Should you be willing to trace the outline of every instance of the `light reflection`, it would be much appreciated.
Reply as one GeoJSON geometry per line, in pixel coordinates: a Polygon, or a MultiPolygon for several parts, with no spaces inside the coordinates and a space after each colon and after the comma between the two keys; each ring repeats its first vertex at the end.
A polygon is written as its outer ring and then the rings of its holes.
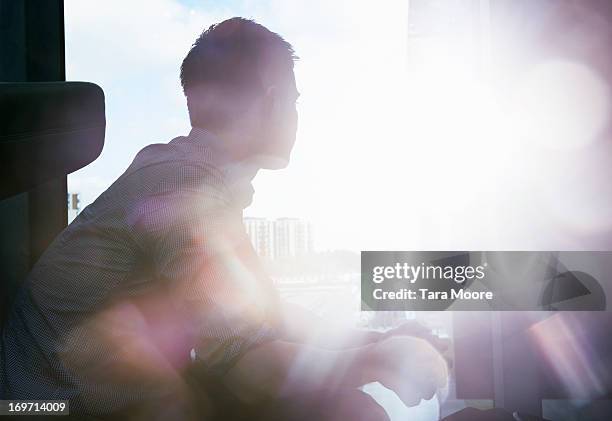
{"type": "Polygon", "coordinates": [[[524,139],[526,145],[537,146],[558,150],[570,150],[583,148],[593,142],[609,122],[610,100],[607,84],[594,71],[582,63],[567,61],[554,60],[541,63],[528,71],[517,87],[517,93],[514,99],[514,116],[518,135],[524,139]]]}
{"type": "Polygon", "coordinates": [[[604,375],[608,371],[597,353],[593,351],[588,327],[581,324],[579,316],[569,313],[557,313],[549,318],[532,326],[528,331],[534,341],[546,363],[551,367],[563,387],[571,397],[592,399],[601,396],[606,392],[604,375]]]}

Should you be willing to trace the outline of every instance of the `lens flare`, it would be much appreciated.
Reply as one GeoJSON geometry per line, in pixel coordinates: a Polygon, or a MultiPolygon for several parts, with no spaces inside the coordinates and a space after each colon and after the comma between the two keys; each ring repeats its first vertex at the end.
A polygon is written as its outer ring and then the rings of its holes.
{"type": "Polygon", "coordinates": [[[553,150],[570,150],[583,148],[595,140],[608,123],[608,114],[610,110],[610,100],[607,84],[592,70],[583,64],[566,61],[549,61],[535,66],[527,75],[518,87],[514,112],[519,135],[530,144],[553,150]]]}
{"type": "Polygon", "coordinates": [[[608,371],[605,364],[591,348],[591,341],[588,336],[589,328],[581,322],[581,318],[571,313],[558,313],[531,327],[529,332],[544,361],[548,364],[570,396],[577,398],[584,398],[591,399],[603,395],[606,390],[606,380],[604,376],[608,371]]]}

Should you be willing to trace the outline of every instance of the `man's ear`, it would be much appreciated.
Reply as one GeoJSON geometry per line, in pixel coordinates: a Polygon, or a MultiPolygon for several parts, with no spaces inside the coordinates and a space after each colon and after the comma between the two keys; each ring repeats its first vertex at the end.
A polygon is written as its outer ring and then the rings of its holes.
{"type": "Polygon", "coordinates": [[[278,103],[278,90],[275,85],[270,85],[266,90],[264,95],[262,107],[264,111],[265,120],[269,121],[273,120],[277,111],[278,103]]]}

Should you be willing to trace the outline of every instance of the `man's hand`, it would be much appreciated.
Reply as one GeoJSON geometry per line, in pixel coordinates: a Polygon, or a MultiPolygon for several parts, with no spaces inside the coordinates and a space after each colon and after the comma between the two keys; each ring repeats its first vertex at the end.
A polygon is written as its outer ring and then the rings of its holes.
{"type": "Polygon", "coordinates": [[[373,371],[370,375],[384,386],[394,391],[407,406],[413,406],[418,405],[421,399],[431,399],[439,388],[443,388],[448,382],[448,370],[446,362],[439,352],[427,340],[409,336],[394,336],[377,343],[372,350],[372,363],[373,371]]]}
{"type": "Polygon", "coordinates": [[[428,342],[438,351],[442,354],[447,363],[448,368],[452,368],[453,364],[452,358],[450,355],[450,340],[445,338],[441,338],[433,334],[430,329],[415,320],[410,320],[403,323],[397,327],[387,331],[382,334],[378,341],[384,340],[394,336],[411,336],[426,340],[428,342]]]}
{"type": "Polygon", "coordinates": [[[381,339],[382,340],[395,336],[411,336],[423,339],[430,343],[435,348],[440,352],[443,353],[448,350],[450,343],[448,339],[440,338],[432,333],[431,330],[415,320],[410,320],[403,323],[397,327],[387,331],[382,334],[381,339]]]}

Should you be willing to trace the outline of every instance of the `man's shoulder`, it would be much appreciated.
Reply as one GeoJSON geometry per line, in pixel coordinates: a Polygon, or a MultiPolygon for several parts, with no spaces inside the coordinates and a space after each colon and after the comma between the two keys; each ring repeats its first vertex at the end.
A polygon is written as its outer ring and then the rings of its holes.
{"type": "Polygon", "coordinates": [[[131,198],[132,206],[127,211],[127,222],[137,233],[162,231],[207,215],[223,213],[231,206],[231,194],[226,184],[223,173],[200,156],[187,145],[176,144],[176,139],[166,144],[151,144],[139,151],[134,160],[119,182],[121,190],[127,193],[131,198]]]}
{"type": "Polygon", "coordinates": [[[207,192],[211,190],[219,193],[225,189],[225,182],[223,172],[212,164],[197,148],[191,147],[184,137],[178,137],[167,143],[157,143],[148,145],[139,151],[124,176],[131,178],[133,182],[150,184],[150,193],[155,194],[183,190],[207,192]]]}
{"type": "Polygon", "coordinates": [[[132,172],[149,166],[163,164],[169,162],[180,160],[186,158],[176,146],[173,142],[178,139],[180,139],[180,136],[167,143],[153,143],[145,146],[137,153],[129,167],[127,172],[132,172]]]}

